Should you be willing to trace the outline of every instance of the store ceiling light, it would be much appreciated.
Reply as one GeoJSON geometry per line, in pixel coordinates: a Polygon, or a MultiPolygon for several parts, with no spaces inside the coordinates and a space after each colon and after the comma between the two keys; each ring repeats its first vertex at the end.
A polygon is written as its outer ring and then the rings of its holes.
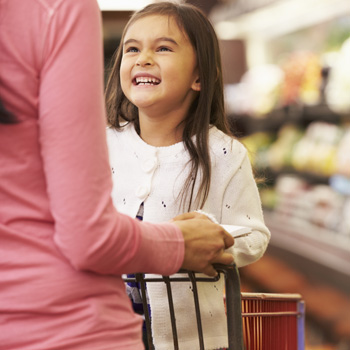
{"type": "Polygon", "coordinates": [[[127,1],[123,0],[98,0],[99,8],[100,6],[101,11],[135,11],[140,9],[153,2],[155,1],[147,0],[131,0],[127,1]]]}
{"type": "MultiPolygon", "coordinates": [[[[97,0],[101,11],[136,11],[141,9],[148,5],[148,4],[161,1],[162,0],[108,0],[97,0]]],[[[178,2],[185,2],[185,0],[173,0],[171,1],[178,2]]]]}
{"type": "Polygon", "coordinates": [[[218,35],[222,39],[247,38],[251,36],[269,39],[293,32],[293,31],[307,27],[336,17],[350,14],[350,0],[279,0],[261,9],[236,17],[231,18],[229,13],[223,5],[220,10],[213,14],[212,18],[218,35]]]}

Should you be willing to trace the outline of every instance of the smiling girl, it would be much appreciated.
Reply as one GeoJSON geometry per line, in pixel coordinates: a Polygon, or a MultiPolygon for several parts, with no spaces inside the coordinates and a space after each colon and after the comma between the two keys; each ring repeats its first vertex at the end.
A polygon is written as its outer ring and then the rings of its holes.
{"type": "MultiPolygon", "coordinates": [[[[116,55],[107,86],[106,95],[109,127],[107,131],[113,180],[115,185],[112,196],[116,207],[122,212],[145,221],[157,222],[166,221],[183,212],[200,209],[222,223],[251,227],[251,233],[243,237],[237,238],[231,251],[238,267],[255,262],[264,254],[271,235],[264,223],[260,199],[246,150],[230,133],[225,116],[221,62],[218,41],[212,26],[203,13],[192,5],[162,2],[153,4],[134,14],[126,26],[116,55]]],[[[223,296],[223,283],[222,278],[218,283],[199,283],[199,295],[206,350],[227,347],[227,332],[223,296]]],[[[178,283],[173,293],[180,349],[198,349],[193,296],[188,284],[178,283]]],[[[169,313],[166,308],[167,298],[165,286],[150,282],[148,289],[152,318],[153,338],[156,350],[172,348],[172,336],[169,313]]],[[[163,254],[159,251],[154,254],[163,254]]]]}

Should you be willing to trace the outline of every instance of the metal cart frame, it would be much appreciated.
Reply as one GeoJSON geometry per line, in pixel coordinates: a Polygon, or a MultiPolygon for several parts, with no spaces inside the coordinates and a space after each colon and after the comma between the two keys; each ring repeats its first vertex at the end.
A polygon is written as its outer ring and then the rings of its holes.
{"type": "Polygon", "coordinates": [[[197,282],[214,282],[219,280],[223,274],[225,281],[225,298],[228,334],[228,350],[304,350],[304,304],[299,294],[245,293],[241,293],[239,272],[236,265],[226,265],[214,264],[215,268],[219,274],[215,277],[207,277],[188,270],[180,270],[178,274],[170,276],[148,277],[143,274],[138,273],[132,278],[124,278],[124,282],[136,282],[140,285],[149,350],[154,350],[150,317],[147,304],[146,283],[165,283],[167,292],[173,339],[174,350],[179,350],[179,346],[171,286],[171,282],[191,282],[192,286],[198,333],[199,349],[205,350],[200,308],[198,296],[197,282]]]}

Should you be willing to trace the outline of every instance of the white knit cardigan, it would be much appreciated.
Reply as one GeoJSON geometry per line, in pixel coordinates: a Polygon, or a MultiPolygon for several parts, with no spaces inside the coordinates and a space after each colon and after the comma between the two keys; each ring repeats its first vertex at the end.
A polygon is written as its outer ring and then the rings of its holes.
{"type": "MultiPolygon", "coordinates": [[[[131,123],[119,131],[112,128],[107,128],[107,136],[112,174],[114,185],[112,196],[114,204],[120,212],[136,217],[140,204],[144,202],[143,221],[158,222],[167,221],[181,213],[178,196],[187,177],[189,155],[182,142],[166,147],[154,147],[145,143],[136,132],[131,123]]],[[[219,223],[252,227],[252,232],[246,236],[235,239],[234,246],[228,250],[233,254],[237,266],[241,267],[256,261],[265,253],[270,237],[270,233],[264,222],[260,198],[246,149],[241,143],[221,132],[215,127],[210,127],[209,142],[211,162],[211,183],[208,198],[202,210],[214,216],[219,223]]],[[[205,349],[213,349],[227,347],[227,329],[223,298],[224,281],[222,277],[217,283],[200,282],[198,288],[204,336],[205,349]]],[[[173,294],[180,350],[199,349],[192,291],[189,283],[181,283],[174,285],[173,294]]],[[[166,290],[164,283],[148,283],[147,288],[151,306],[153,339],[156,350],[173,349],[173,344],[166,290]]]]}

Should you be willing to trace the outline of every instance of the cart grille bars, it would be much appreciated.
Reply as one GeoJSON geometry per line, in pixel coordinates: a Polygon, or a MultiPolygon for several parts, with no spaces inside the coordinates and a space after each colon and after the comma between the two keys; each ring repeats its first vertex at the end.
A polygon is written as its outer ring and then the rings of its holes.
{"type": "Polygon", "coordinates": [[[148,278],[141,274],[135,274],[135,278],[125,278],[124,282],[137,282],[140,284],[148,341],[149,349],[152,350],[154,349],[152,338],[151,323],[147,304],[146,287],[146,283],[161,282],[166,284],[173,337],[174,350],[179,349],[177,332],[171,286],[170,282],[191,282],[192,286],[194,303],[196,315],[199,346],[200,350],[205,350],[204,345],[202,325],[198,295],[197,282],[214,282],[220,279],[223,274],[225,278],[226,306],[229,350],[244,350],[243,341],[242,314],[241,303],[240,281],[237,267],[233,265],[226,266],[226,265],[215,264],[214,266],[219,275],[213,278],[209,277],[198,276],[193,271],[181,270],[178,272],[187,276],[177,277],[177,274],[170,276],[161,276],[153,278],[148,278]]]}

